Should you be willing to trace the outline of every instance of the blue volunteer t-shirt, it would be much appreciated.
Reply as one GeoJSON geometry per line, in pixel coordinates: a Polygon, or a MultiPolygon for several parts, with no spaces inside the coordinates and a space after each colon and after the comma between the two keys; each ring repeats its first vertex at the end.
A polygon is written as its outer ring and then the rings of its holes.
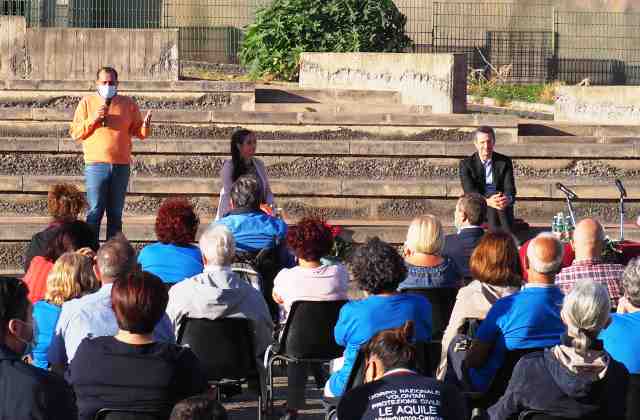
{"type": "Polygon", "coordinates": [[[546,348],[559,344],[561,336],[565,332],[566,328],[560,317],[560,313],[564,296],[558,287],[543,287],[527,286],[517,293],[500,299],[494,303],[486,318],[481,324],[475,338],[485,343],[495,343],[486,364],[482,367],[469,369],[469,376],[474,389],[482,392],[486,391],[493,377],[502,364],[506,351],[521,349],[546,348]]]}
{"type": "Polygon", "coordinates": [[[170,284],[174,284],[203,272],[203,264],[201,252],[197,246],[193,245],[180,246],[171,244],[165,244],[157,242],[146,246],[140,252],[138,258],[138,262],[142,266],[142,270],[147,271],[157,276],[165,283],[170,284]]]}
{"type": "Polygon", "coordinates": [[[637,350],[640,349],[640,312],[624,314],[611,314],[612,323],[600,333],[599,337],[603,342],[605,350],[611,355],[613,359],[621,363],[626,367],[630,374],[636,374],[640,373],[640,355],[637,350]]]}
{"type": "Polygon", "coordinates": [[[47,353],[61,312],[61,307],[42,300],[40,300],[33,305],[33,318],[37,327],[35,340],[36,344],[32,351],[32,355],[33,365],[43,369],[47,369],[49,365],[47,357],[47,353]]]}

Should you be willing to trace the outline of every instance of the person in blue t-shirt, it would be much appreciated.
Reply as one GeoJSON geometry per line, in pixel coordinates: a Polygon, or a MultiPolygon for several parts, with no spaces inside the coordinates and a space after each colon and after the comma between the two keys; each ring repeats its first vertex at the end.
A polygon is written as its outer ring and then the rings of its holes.
{"type": "Polygon", "coordinates": [[[330,397],[341,396],[360,348],[364,344],[379,331],[392,328],[400,328],[406,321],[413,320],[415,327],[415,340],[421,342],[429,342],[432,330],[431,305],[423,295],[397,293],[398,284],[406,277],[406,269],[403,259],[395,248],[375,237],[354,251],[351,262],[352,277],[358,285],[368,296],[364,299],[347,303],[342,308],[334,332],[337,344],[345,347],[342,367],[332,374],[325,387],[325,396],[330,397]]]}
{"type": "Polygon", "coordinates": [[[487,390],[495,374],[501,366],[507,351],[523,349],[535,349],[551,347],[560,343],[560,339],[566,328],[561,319],[560,312],[564,296],[554,282],[555,274],[560,270],[563,253],[563,247],[560,241],[550,233],[544,233],[537,236],[529,245],[525,267],[528,273],[529,281],[521,291],[496,301],[481,324],[464,361],[464,369],[457,368],[458,379],[467,377],[472,389],[482,392],[487,390]],[[466,371],[467,375],[461,375],[462,370],[466,371]]]}
{"type": "Polygon", "coordinates": [[[43,369],[48,369],[49,365],[47,353],[54,334],[55,328],[61,312],[63,303],[93,292],[99,288],[99,282],[94,274],[92,258],[75,252],[68,252],[61,255],[56,261],[47,277],[46,292],[43,300],[37,301],[33,306],[33,317],[37,327],[34,347],[31,352],[32,364],[43,369]]]}
{"type": "Polygon", "coordinates": [[[146,246],[139,252],[138,261],[143,270],[156,275],[166,284],[174,284],[192,276],[202,273],[204,268],[200,249],[194,243],[199,224],[199,219],[189,201],[183,198],[171,198],[164,201],[158,211],[155,224],[155,230],[158,242],[146,246]]]}
{"type": "Polygon", "coordinates": [[[611,324],[601,332],[599,337],[603,342],[605,350],[617,361],[625,365],[630,374],[640,374],[640,334],[640,258],[634,258],[625,268],[622,279],[624,295],[620,300],[617,309],[618,313],[611,316],[611,324]]]}

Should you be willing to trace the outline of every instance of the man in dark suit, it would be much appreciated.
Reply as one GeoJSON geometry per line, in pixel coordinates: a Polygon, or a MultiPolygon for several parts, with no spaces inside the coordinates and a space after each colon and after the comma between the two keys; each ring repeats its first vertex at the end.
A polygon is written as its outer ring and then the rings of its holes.
{"type": "Polygon", "coordinates": [[[475,193],[470,193],[462,196],[457,203],[454,215],[454,222],[457,230],[457,234],[451,234],[446,236],[442,255],[452,258],[459,269],[466,283],[471,279],[471,275],[469,267],[469,260],[476,246],[484,234],[484,230],[481,226],[486,217],[487,211],[486,201],[484,197],[475,193]]]}
{"type": "Polygon", "coordinates": [[[474,132],[474,142],[477,152],[460,162],[459,169],[462,186],[465,194],[470,193],[477,193],[486,197],[487,207],[487,220],[491,231],[500,229],[512,234],[513,218],[513,207],[516,197],[516,189],[511,158],[493,151],[495,144],[495,132],[491,127],[481,126],[474,132]]]}

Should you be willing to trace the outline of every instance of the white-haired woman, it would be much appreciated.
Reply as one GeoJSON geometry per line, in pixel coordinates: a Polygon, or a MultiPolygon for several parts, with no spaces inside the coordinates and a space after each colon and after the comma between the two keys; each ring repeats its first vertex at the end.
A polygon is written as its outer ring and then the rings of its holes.
{"type": "Polygon", "coordinates": [[[489,411],[491,420],[509,419],[523,411],[531,410],[549,415],[563,418],[624,419],[625,415],[627,386],[629,377],[627,369],[620,363],[614,360],[602,347],[602,342],[597,339],[598,335],[609,323],[610,301],[606,287],[590,280],[582,280],[576,284],[570,293],[565,298],[561,313],[562,320],[567,325],[567,332],[561,344],[541,352],[537,352],[526,355],[517,363],[505,394],[489,411]]]}
{"type": "Polygon", "coordinates": [[[462,280],[460,272],[452,259],[441,255],[445,239],[441,222],[433,215],[428,214],[414,218],[409,226],[403,252],[408,277],[399,285],[399,290],[405,290],[415,288],[457,288],[461,286],[462,280]]]}
{"type": "Polygon", "coordinates": [[[211,224],[200,237],[199,243],[203,258],[204,272],[176,284],[169,290],[169,300],[166,311],[178,336],[182,323],[187,317],[192,318],[216,319],[230,317],[247,318],[253,323],[253,340],[257,357],[260,358],[272,340],[273,323],[266,303],[261,293],[254,289],[249,282],[239,277],[230,267],[235,255],[235,241],[229,229],[223,225],[211,224]]]}

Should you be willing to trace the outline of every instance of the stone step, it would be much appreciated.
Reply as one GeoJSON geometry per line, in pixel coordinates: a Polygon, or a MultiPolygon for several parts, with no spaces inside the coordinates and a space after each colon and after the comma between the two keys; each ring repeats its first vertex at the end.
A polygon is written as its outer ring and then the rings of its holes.
{"type": "MultiPolygon", "coordinates": [[[[518,121],[515,117],[474,114],[428,115],[394,114],[387,112],[364,114],[346,112],[339,115],[311,112],[286,112],[276,113],[272,112],[236,111],[201,111],[162,109],[154,111],[154,121],[158,122],[203,124],[208,123],[229,123],[270,125],[274,124],[287,125],[371,125],[425,127],[473,127],[483,125],[489,125],[500,128],[517,128],[518,121]]],[[[0,109],[0,121],[69,122],[73,119],[74,109],[30,108],[8,107],[0,109]]]]}
{"type": "Polygon", "coordinates": [[[352,90],[346,89],[295,89],[291,87],[283,88],[268,88],[264,85],[255,89],[255,100],[257,104],[268,104],[321,103],[326,103],[341,104],[348,103],[362,105],[362,104],[373,105],[388,105],[401,104],[401,93],[394,91],[352,90]]]}
{"type": "MultiPolygon", "coordinates": [[[[315,177],[303,178],[299,176],[290,178],[270,178],[271,189],[276,196],[293,196],[388,198],[405,199],[414,198],[457,198],[463,193],[457,176],[415,178],[403,177],[396,179],[378,179],[346,177],[315,177]]],[[[597,180],[580,177],[546,177],[539,179],[529,179],[521,181],[518,185],[518,199],[564,199],[564,195],[556,189],[556,183],[560,182],[572,190],[583,200],[617,200],[619,196],[611,178],[597,180]]],[[[130,179],[128,191],[133,194],[144,195],[156,194],[169,195],[217,195],[222,187],[219,177],[182,177],[138,176],[134,174],[130,179]]],[[[83,177],[63,175],[56,176],[36,175],[2,175],[0,179],[0,193],[45,193],[50,185],[58,183],[70,183],[84,189],[83,177]]],[[[640,180],[623,180],[630,199],[640,199],[640,180]]]]}
{"type": "Polygon", "coordinates": [[[419,114],[417,115],[431,114],[432,110],[431,106],[427,105],[378,104],[369,104],[335,103],[255,103],[255,112],[271,112],[275,113],[292,112],[308,112],[325,113],[335,115],[341,115],[348,112],[367,114],[387,113],[398,114],[419,114]]]}
{"type": "MultiPolygon", "coordinates": [[[[435,139],[427,141],[394,139],[387,140],[353,139],[268,139],[260,138],[257,153],[260,156],[316,156],[329,155],[333,156],[408,157],[466,157],[476,151],[470,139],[464,140],[467,134],[456,130],[431,132],[435,139]]],[[[589,137],[558,137],[520,136],[516,143],[499,143],[496,147],[497,151],[515,158],[548,158],[557,159],[566,158],[627,159],[640,157],[640,139],[616,139],[589,137]]],[[[229,151],[229,138],[164,138],[152,137],[143,141],[133,141],[133,154],[212,155],[227,155],[229,151]]],[[[0,137],[0,153],[22,152],[39,153],[82,153],[82,145],[66,137],[0,137]]]]}
{"type": "MultiPolygon", "coordinates": [[[[435,197],[426,198],[363,196],[351,197],[347,196],[287,195],[276,195],[276,204],[287,218],[296,219],[312,214],[329,219],[344,219],[359,220],[364,223],[380,220],[390,221],[405,220],[427,213],[434,214],[445,223],[452,221],[457,198],[435,197]]],[[[18,218],[26,216],[43,217],[48,216],[46,197],[46,192],[42,192],[28,194],[4,193],[0,202],[0,218],[18,218]]],[[[520,198],[516,205],[516,216],[537,223],[550,221],[560,211],[567,213],[563,199],[544,200],[520,198]]],[[[574,203],[576,218],[595,217],[604,222],[614,224],[619,222],[618,206],[616,200],[580,200],[574,203]]],[[[124,211],[126,217],[153,217],[164,199],[177,194],[143,194],[129,193],[126,199],[124,211]]],[[[189,194],[185,196],[192,202],[198,214],[205,218],[215,216],[219,197],[215,195],[189,194]]],[[[627,220],[634,221],[640,214],[640,200],[629,200],[626,205],[627,220]]]]}
{"type": "MultiPolygon", "coordinates": [[[[193,93],[216,92],[244,92],[255,93],[256,83],[250,82],[194,80],[186,81],[119,81],[118,92],[178,92],[183,93],[188,92],[193,93]]],[[[31,92],[35,95],[46,91],[63,93],[70,92],[81,92],[85,94],[96,91],[95,81],[79,80],[74,81],[64,80],[10,80],[0,80],[0,91],[31,92]]]]}
{"type": "Polygon", "coordinates": [[[576,124],[547,121],[543,120],[537,121],[521,121],[519,128],[519,135],[524,136],[586,136],[611,137],[640,138],[640,125],[609,125],[587,124],[576,124]]]}

